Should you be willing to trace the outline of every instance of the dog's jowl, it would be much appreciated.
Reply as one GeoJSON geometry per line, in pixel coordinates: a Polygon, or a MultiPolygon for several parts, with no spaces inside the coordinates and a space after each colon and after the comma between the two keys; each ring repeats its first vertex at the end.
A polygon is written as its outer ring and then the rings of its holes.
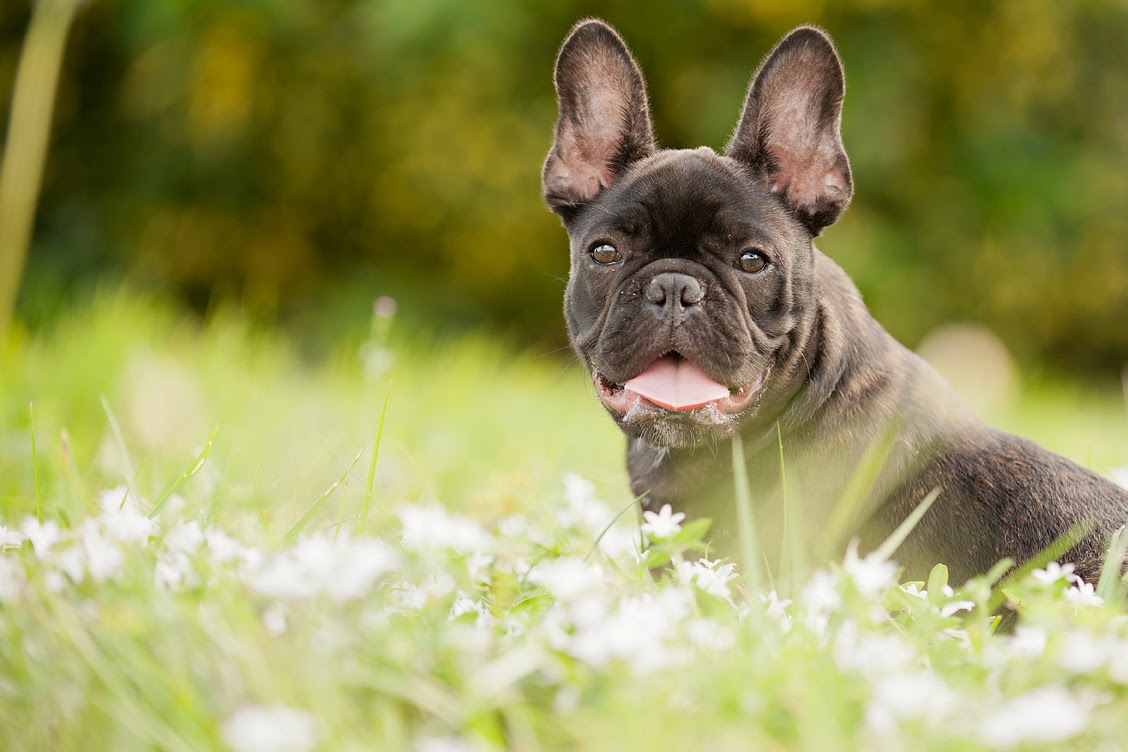
{"type": "Polygon", "coordinates": [[[644,82],[635,60],[615,31],[600,21],[584,21],[573,30],[559,53],[555,73],[560,115],[543,174],[544,198],[569,231],[571,260],[564,310],[571,343],[591,374],[597,396],[628,437],[628,465],[633,488],[650,508],[669,503],[689,514],[714,518],[713,539],[721,554],[732,554],[732,438],[741,435],[759,530],[768,554],[783,538],[784,508],[801,517],[805,546],[839,550],[856,537],[864,549],[880,543],[931,493],[936,500],[894,556],[918,579],[935,561],[947,563],[956,579],[985,571],[1004,557],[1023,562],[1072,531],[1080,540],[1064,555],[1086,579],[1098,576],[1110,535],[1128,520],[1128,493],[1081,467],[1026,440],[992,430],[975,420],[931,367],[894,340],[870,315],[848,275],[812,243],[846,209],[854,189],[839,126],[845,85],[841,63],[831,40],[819,29],[800,27],[782,39],[754,76],[733,136],[723,153],[656,147],[644,82]]]}

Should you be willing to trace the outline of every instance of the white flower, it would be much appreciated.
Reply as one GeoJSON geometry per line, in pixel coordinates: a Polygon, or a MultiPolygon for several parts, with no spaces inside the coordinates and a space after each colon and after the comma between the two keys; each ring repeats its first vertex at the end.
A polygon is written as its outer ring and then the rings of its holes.
{"type": "Polygon", "coordinates": [[[1083,732],[1089,724],[1090,708],[1062,686],[1048,686],[1007,701],[985,715],[981,721],[979,731],[980,740],[989,747],[1008,748],[1028,743],[1047,743],[1062,742],[1083,732]]]}
{"type": "Polygon", "coordinates": [[[1070,580],[1073,576],[1074,564],[1068,563],[1062,565],[1055,561],[1051,561],[1046,565],[1045,569],[1035,569],[1031,572],[1031,576],[1036,580],[1044,585],[1050,585],[1062,579],[1070,580]]]}
{"type": "Polygon", "coordinates": [[[1096,671],[1104,665],[1114,653],[1115,649],[1111,651],[1107,650],[1104,641],[1077,630],[1071,630],[1062,635],[1056,653],[1058,665],[1067,671],[1077,674],[1085,674],[1096,671]]]}
{"type": "Polygon", "coordinates": [[[953,601],[941,606],[939,612],[942,617],[947,617],[952,615],[961,611],[972,611],[975,607],[975,602],[968,600],[963,600],[959,601],[953,601]]]}
{"type": "Polygon", "coordinates": [[[643,674],[681,664],[689,660],[692,656],[676,638],[676,627],[693,611],[690,591],[668,586],[654,594],[647,593],[622,599],[615,609],[590,614],[576,626],[573,634],[567,635],[557,623],[554,642],[576,658],[597,668],[602,668],[615,658],[625,661],[636,674],[643,674]]]}
{"type": "Polygon", "coordinates": [[[154,586],[175,591],[186,585],[193,586],[199,582],[187,553],[180,550],[170,550],[159,557],[154,570],[154,586]]]}
{"type": "Polygon", "coordinates": [[[648,510],[643,512],[644,521],[641,526],[641,531],[652,539],[667,539],[677,534],[681,529],[681,523],[687,516],[683,513],[673,513],[671,505],[665,503],[658,513],[648,510]]]}
{"type": "Polygon", "coordinates": [[[414,746],[415,752],[470,752],[472,748],[461,738],[457,736],[449,735],[451,736],[434,736],[422,737],[416,740],[414,746]]]}
{"type": "Polygon", "coordinates": [[[679,581],[684,584],[694,583],[701,590],[712,595],[731,601],[731,594],[727,583],[739,576],[735,572],[735,563],[721,564],[720,560],[710,561],[701,557],[697,562],[678,562],[676,569],[679,581]]]}
{"type": "Polygon", "coordinates": [[[1018,658],[1038,658],[1044,653],[1048,640],[1048,633],[1042,628],[1036,626],[1018,625],[1015,630],[1014,635],[1009,641],[1009,649],[1011,654],[1018,658]]]}
{"type": "Polygon", "coordinates": [[[82,524],[81,529],[82,548],[85,554],[87,569],[95,582],[101,582],[118,574],[124,563],[124,555],[121,550],[116,544],[104,537],[97,526],[92,520],[88,519],[82,524]]]}
{"type": "Polygon", "coordinates": [[[26,583],[26,575],[24,570],[17,560],[4,556],[0,556],[0,603],[12,601],[20,595],[26,583]]]}
{"type": "Polygon", "coordinates": [[[869,701],[866,707],[866,724],[877,733],[887,734],[895,730],[899,719],[925,718],[932,724],[940,723],[955,710],[960,697],[941,679],[929,672],[905,672],[882,676],[875,680],[869,701]]]}
{"type": "Polygon", "coordinates": [[[170,549],[192,555],[204,541],[204,534],[197,522],[193,520],[177,526],[164,535],[164,540],[170,549]]]}
{"type": "Polygon", "coordinates": [[[874,552],[869,553],[863,558],[859,558],[857,554],[858,541],[855,539],[850,542],[843,565],[844,569],[853,581],[859,593],[868,598],[875,597],[894,584],[897,567],[895,562],[881,558],[874,552]]]}
{"type": "Polygon", "coordinates": [[[358,598],[370,589],[379,577],[398,566],[399,555],[385,543],[372,539],[353,540],[345,533],[332,540],[322,534],[302,537],[294,548],[268,556],[258,567],[250,567],[245,579],[249,587],[265,595],[273,597],[308,597],[321,593],[340,601],[358,598]]]}
{"type": "Polygon", "coordinates": [[[319,735],[316,722],[309,713],[282,705],[262,706],[249,704],[241,707],[222,724],[221,733],[223,740],[236,752],[306,752],[317,744],[319,735]]]}
{"type": "Polygon", "coordinates": [[[841,604],[841,595],[838,588],[838,580],[836,576],[825,570],[820,569],[813,574],[798,598],[808,612],[807,626],[817,633],[821,633],[821,627],[825,627],[826,620],[822,617],[836,610],[841,604]]]}
{"type": "Polygon", "coordinates": [[[717,652],[728,650],[735,644],[735,636],[732,631],[712,619],[700,618],[691,620],[686,623],[686,632],[688,639],[701,649],[717,652]]]}
{"type": "Polygon", "coordinates": [[[266,608],[261,615],[261,621],[266,631],[273,636],[278,636],[285,633],[288,628],[288,621],[285,606],[279,602],[275,602],[266,608]]]}
{"type": "Polygon", "coordinates": [[[60,539],[62,534],[58,523],[52,519],[40,523],[36,517],[29,516],[24,521],[21,530],[31,542],[37,558],[43,559],[49,552],[52,546],[60,539]]]}
{"type": "Polygon", "coordinates": [[[27,537],[17,530],[0,525],[0,550],[8,548],[19,548],[27,537]]]}
{"type": "Polygon", "coordinates": [[[588,562],[578,557],[562,557],[541,562],[529,573],[529,580],[547,589],[557,600],[565,602],[573,601],[583,596],[603,589],[606,581],[605,573],[599,565],[588,562]]]}
{"type": "Polygon", "coordinates": [[[766,615],[779,623],[785,633],[791,630],[791,616],[786,612],[786,608],[792,603],[791,599],[780,600],[775,590],[771,590],[767,595],[760,594],[760,599],[767,604],[766,615]]]}
{"type": "Polygon", "coordinates": [[[402,544],[407,549],[421,551],[437,550],[445,548],[460,554],[476,553],[492,548],[492,538],[475,522],[468,518],[452,514],[439,504],[419,505],[408,505],[401,506],[397,513],[402,526],[402,544]]]}
{"type": "Polygon", "coordinates": [[[905,593],[918,599],[923,600],[927,599],[927,591],[921,588],[918,583],[908,583],[900,586],[900,589],[905,593]]]}
{"type": "Polygon", "coordinates": [[[207,547],[210,552],[213,563],[222,564],[238,557],[244,553],[242,545],[234,538],[222,531],[214,528],[209,528],[204,535],[207,547]]]}
{"type": "Polygon", "coordinates": [[[1100,596],[1096,595],[1094,586],[1090,583],[1078,580],[1073,585],[1064,591],[1065,598],[1075,606],[1083,606],[1098,607],[1103,606],[1104,600],[1100,596]]]}

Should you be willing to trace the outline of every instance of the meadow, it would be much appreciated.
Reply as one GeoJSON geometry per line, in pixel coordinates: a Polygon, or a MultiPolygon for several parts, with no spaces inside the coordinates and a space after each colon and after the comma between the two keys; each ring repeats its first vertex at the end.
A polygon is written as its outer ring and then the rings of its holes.
{"type": "MultiPolygon", "coordinates": [[[[564,354],[518,350],[483,333],[441,337],[400,319],[383,300],[367,334],[322,344],[316,358],[278,331],[257,328],[236,311],[216,310],[201,322],[164,303],[107,291],[34,334],[13,328],[0,353],[0,750],[270,750],[807,749],[1117,749],[1128,732],[1128,616],[1117,576],[1086,586],[1051,562],[1018,578],[949,582],[941,565],[925,583],[900,583],[893,540],[880,553],[828,562],[784,592],[701,549],[702,525],[668,513],[640,516],[622,470],[622,438],[564,354]],[[1005,600],[1020,613],[1016,629],[998,634],[990,610],[1005,600]]],[[[1103,472],[1128,464],[1128,432],[1121,393],[1030,377],[1017,401],[991,418],[1103,472]]]]}

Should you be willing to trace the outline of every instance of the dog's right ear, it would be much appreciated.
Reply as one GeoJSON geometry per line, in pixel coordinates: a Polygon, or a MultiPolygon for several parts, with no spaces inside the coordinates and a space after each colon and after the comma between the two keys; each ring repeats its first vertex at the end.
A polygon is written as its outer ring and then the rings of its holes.
{"type": "Polygon", "coordinates": [[[568,222],[603,189],[609,188],[630,164],[653,153],[655,146],[645,87],[639,67],[617,32],[603,21],[592,19],[578,23],[564,42],[557,59],[554,74],[559,110],[554,142],[544,166],[542,176],[544,197],[550,208],[568,222]]]}

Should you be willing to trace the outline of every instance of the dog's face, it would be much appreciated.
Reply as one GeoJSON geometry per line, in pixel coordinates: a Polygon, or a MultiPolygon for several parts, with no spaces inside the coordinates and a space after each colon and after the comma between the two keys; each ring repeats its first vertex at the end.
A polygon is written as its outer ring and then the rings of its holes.
{"type": "Polygon", "coordinates": [[[571,272],[564,303],[571,343],[589,369],[599,398],[626,433],[658,446],[687,446],[732,432],[746,422],[765,415],[794,385],[793,353],[816,313],[812,238],[842,212],[852,195],[850,171],[838,132],[844,79],[831,40],[813,28],[796,29],[777,46],[754,78],[738,128],[723,156],[708,150],[656,150],[643,81],[636,63],[618,35],[601,21],[585,21],[573,30],[559,53],[555,74],[561,116],[543,175],[546,202],[563,219],[571,241],[571,272]]]}

